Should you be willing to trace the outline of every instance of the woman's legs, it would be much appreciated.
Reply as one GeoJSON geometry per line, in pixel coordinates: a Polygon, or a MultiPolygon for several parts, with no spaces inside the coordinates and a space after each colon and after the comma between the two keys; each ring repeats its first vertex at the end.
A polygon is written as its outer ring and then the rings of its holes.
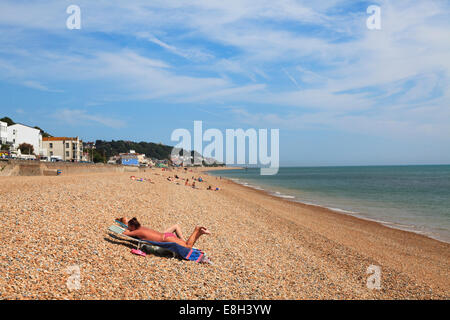
{"type": "Polygon", "coordinates": [[[166,230],[165,229],[164,233],[175,233],[178,237],[179,238],[183,241],[185,241],[184,237],[182,233],[181,229],[178,224],[177,224],[170,227],[166,230]]]}
{"type": "Polygon", "coordinates": [[[187,241],[184,241],[178,238],[174,237],[170,237],[170,236],[164,239],[164,242],[174,242],[181,245],[185,247],[192,248],[195,243],[201,235],[206,234],[210,234],[210,233],[205,227],[201,227],[197,226],[198,227],[195,227],[194,231],[188,239],[187,241]]]}
{"type": "Polygon", "coordinates": [[[193,246],[200,236],[204,234],[210,234],[210,232],[204,227],[196,226],[193,233],[191,235],[186,242],[187,246],[189,247],[193,247],[193,246]]]}

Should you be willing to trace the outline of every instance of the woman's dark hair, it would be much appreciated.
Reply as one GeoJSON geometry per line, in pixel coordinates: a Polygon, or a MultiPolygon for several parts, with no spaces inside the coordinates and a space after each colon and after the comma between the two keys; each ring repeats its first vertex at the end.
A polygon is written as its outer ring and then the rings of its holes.
{"type": "Polygon", "coordinates": [[[134,217],[130,220],[129,220],[128,224],[129,226],[135,228],[133,229],[137,229],[141,226],[137,219],[134,217]]]}

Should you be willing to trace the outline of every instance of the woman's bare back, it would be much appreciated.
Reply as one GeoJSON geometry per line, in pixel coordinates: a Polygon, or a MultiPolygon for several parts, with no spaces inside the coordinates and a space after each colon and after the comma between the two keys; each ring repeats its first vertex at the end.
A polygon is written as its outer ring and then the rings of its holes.
{"type": "Polygon", "coordinates": [[[137,230],[135,230],[134,234],[141,239],[146,240],[160,242],[164,241],[163,240],[163,234],[157,231],[145,227],[141,227],[137,230]]]}

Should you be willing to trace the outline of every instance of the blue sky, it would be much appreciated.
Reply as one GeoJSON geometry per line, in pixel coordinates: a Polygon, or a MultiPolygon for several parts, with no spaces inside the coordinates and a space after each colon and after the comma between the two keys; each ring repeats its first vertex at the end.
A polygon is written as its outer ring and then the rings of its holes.
{"type": "Polygon", "coordinates": [[[280,128],[280,165],[450,164],[450,2],[426,0],[371,1],[367,2],[331,0],[317,1],[280,0],[123,1],[106,0],[36,1],[17,1],[3,0],[0,5],[0,116],[7,115],[19,122],[39,126],[56,136],[79,136],[86,141],[98,139],[118,139],[161,142],[174,145],[170,138],[172,131],[178,128],[193,130],[193,120],[202,120],[204,129],[280,128]],[[81,9],[81,30],[66,29],[66,7],[76,3],[81,9]],[[367,7],[375,4],[381,7],[381,30],[370,30],[366,27],[367,7]]]}

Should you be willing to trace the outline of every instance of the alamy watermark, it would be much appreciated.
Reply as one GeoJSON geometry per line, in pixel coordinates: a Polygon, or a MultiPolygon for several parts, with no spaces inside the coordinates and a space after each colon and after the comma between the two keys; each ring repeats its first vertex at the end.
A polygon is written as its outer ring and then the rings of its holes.
{"type": "Polygon", "coordinates": [[[69,290],[78,290],[81,288],[81,284],[80,279],[81,281],[81,276],[80,267],[77,265],[74,265],[70,266],[65,269],[65,273],[70,274],[66,282],[66,285],[69,290]]]}
{"type": "Polygon", "coordinates": [[[66,23],[66,27],[70,30],[77,29],[81,29],[81,10],[79,6],[77,5],[71,5],[66,9],[66,13],[71,15],[67,18],[66,23]]]}
{"type": "Polygon", "coordinates": [[[366,21],[366,25],[369,30],[381,30],[381,7],[376,5],[371,5],[367,8],[366,12],[370,15],[366,21]]]}
{"type": "MultiPolygon", "coordinates": [[[[366,21],[366,25],[369,30],[381,30],[381,7],[377,5],[370,5],[366,10],[367,14],[371,14],[366,21]]],[[[79,6],[72,4],[67,7],[66,13],[71,15],[66,19],[66,25],[69,30],[81,29],[81,10],[79,6]]]]}
{"type": "Polygon", "coordinates": [[[193,145],[192,142],[192,136],[189,130],[181,128],[174,130],[171,135],[171,140],[179,142],[172,150],[171,158],[183,163],[184,166],[191,165],[200,165],[204,162],[210,165],[216,162],[231,165],[261,165],[260,175],[272,175],[277,174],[279,167],[279,129],[270,129],[270,157],[268,154],[269,145],[267,129],[248,129],[244,131],[243,129],[225,129],[225,141],[222,131],[212,128],[208,129],[203,132],[203,126],[202,121],[194,121],[193,145]],[[192,156],[190,150],[196,150],[200,154],[192,156]],[[203,148],[203,142],[210,142],[210,143],[203,148]],[[224,146],[226,153],[225,163],[224,161],[224,146]],[[248,139],[248,149],[246,142],[248,139]]]}
{"type": "Polygon", "coordinates": [[[371,265],[367,268],[366,273],[371,275],[367,278],[367,280],[366,285],[368,289],[375,290],[373,289],[380,290],[381,288],[381,267],[376,265],[371,265]]]}

